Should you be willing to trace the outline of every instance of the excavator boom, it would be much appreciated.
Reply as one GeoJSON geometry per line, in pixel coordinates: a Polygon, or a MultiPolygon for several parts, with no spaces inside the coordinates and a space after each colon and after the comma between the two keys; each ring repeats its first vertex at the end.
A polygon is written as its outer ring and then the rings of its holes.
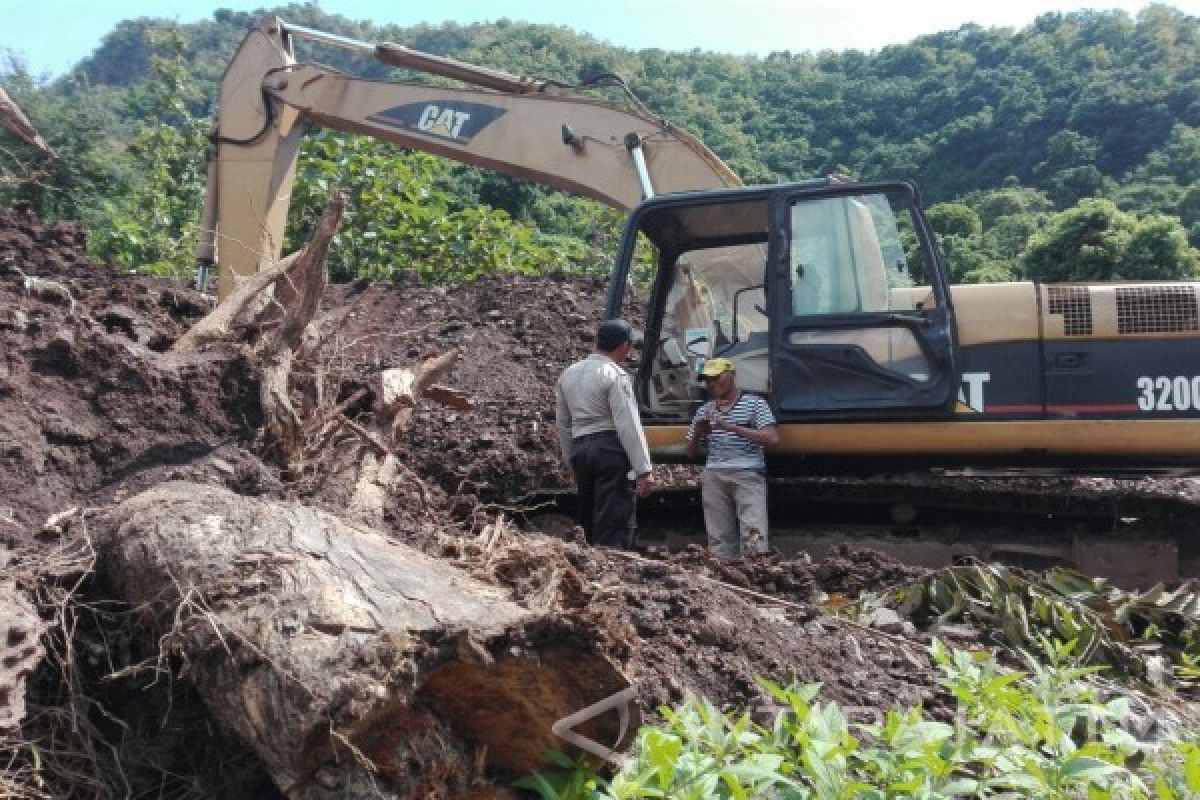
{"type": "Polygon", "coordinates": [[[219,265],[219,294],[227,294],[237,278],[259,272],[279,258],[301,135],[308,123],[369,136],[588,197],[626,211],[653,194],[740,186],[738,177],[698,140],[638,106],[618,107],[548,81],[537,81],[389,44],[375,45],[301,28],[270,17],[247,35],[227,70],[222,82],[198,259],[219,265]],[[316,65],[295,63],[291,38],[302,37],[363,51],[387,63],[470,83],[479,88],[462,89],[362,79],[316,65]]]}

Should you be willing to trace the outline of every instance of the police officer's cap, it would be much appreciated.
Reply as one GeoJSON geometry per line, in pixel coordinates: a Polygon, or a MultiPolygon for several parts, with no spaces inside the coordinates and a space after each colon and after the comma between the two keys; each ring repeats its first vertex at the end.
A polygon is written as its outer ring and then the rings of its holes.
{"type": "Polygon", "coordinates": [[[629,323],[621,319],[610,319],[601,322],[597,329],[596,336],[596,346],[598,350],[605,352],[611,352],[627,342],[631,342],[636,345],[640,343],[641,336],[635,332],[629,323]]]}

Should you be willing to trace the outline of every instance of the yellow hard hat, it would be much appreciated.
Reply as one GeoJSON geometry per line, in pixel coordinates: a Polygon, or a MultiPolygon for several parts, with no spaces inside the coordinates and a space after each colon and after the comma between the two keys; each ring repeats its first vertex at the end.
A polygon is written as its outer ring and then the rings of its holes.
{"type": "Polygon", "coordinates": [[[699,374],[704,377],[717,377],[728,371],[735,371],[735,366],[731,360],[724,358],[718,357],[707,359],[699,374]]]}

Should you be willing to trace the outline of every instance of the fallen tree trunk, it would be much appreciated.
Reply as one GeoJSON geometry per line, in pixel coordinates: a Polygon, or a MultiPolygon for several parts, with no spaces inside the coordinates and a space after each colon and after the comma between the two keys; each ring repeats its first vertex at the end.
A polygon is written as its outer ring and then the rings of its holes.
{"type": "MultiPolygon", "coordinates": [[[[589,636],[561,618],[528,610],[508,601],[503,591],[470,578],[452,565],[308,507],[246,498],[212,486],[169,482],[129,499],[103,515],[99,569],[142,614],[146,636],[161,637],[220,725],[256,751],[279,787],[291,798],[353,797],[464,797],[482,776],[513,776],[538,766],[546,750],[563,747],[550,731],[554,722],[628,686],[611,661],[592,651],[589,636]]],[[[620,735],[611,714],[581,728],[585,735],[610,745],[620,735]]]]}
{"type": "Polygon", "coordinates": [[[5,128],[29,144],[33,145],[46,155],[52,158],[58,158],[57,154],[33,126],[20,108],[8,95],[4,89],[0,88],[0,128],[5,128]]]}

